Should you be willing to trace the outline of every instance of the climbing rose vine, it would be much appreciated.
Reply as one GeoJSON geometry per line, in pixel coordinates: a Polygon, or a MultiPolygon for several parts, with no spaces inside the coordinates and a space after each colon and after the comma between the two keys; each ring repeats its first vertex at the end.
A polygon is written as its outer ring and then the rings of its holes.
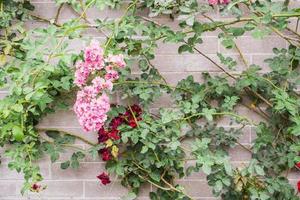
{"type": "MultiPolygon", "coordinates": [[[[61,169],[78,168],[85,158],[104,161],[105,169],[94,175],[99,181],[99,188],[112,183],[111,177],[115,175],[123,186],[130,190],[125,199],[137,199],[142,186],[149,184],[154,188],[149,194],[150,200],[195,200],[181,180],[201,172],[215,197],[226,200],[299,200],[300,182],[292,176],[300,171],[300,106],[299,102],[300,66],[300,36],[299,32],[300,10],[297,1],[260,0],[132,0],[128,1],[110,0],[92,0],[84,1],[56,0],[57,12],[50,20],[33,12],[34,7],[28,0],[1,0],[0,25],[0,84],[6,92],[6,97],[0,101],[0,146],[6,150],[0,156],[8,157],[3,164],[8,163],[9,168],[24,174],[23,194],[28,191],[40,193],[47,189],[37,162],[46,155],[53,162],[59,161],[61,169]],[[87,134],[80,134],[56,128],[46,128],[40,123],[43,118],[59,109],[69,110],[72,105],[81,127],[87,134]],[[90,10],[123,8],[107,19],[91,19],[90,10]],[[242,149],[247,155],[247,161],[237,167],[232,157],[237,149],[242,149]],[[79,16],[63,22],[60,18],[66,6],[79,16]],[[68,44],[89,41],[79,54],[68,44]],[[27,21],[38,20],[44,26],[28,31],[27,21]],[[218,41],[211,46],[218,45],[215,52],[201,44],[213,39],[218,41]],[[90,30],[105,41],[89,40],[86,30],[90,30]],[[184,78],[175,84],[166,74],[184,78]],[[77,140],[84,142],[84,149],[75,144],[77,140]],[[68,148],[68,158],[59,156],[68,148]],[[206,69],[209,63],[209,71],[200,74],[199,70],[206,69]],[[266,57],[265,64],[260,64],[261,56],[266,57]],[[87,138],[88,133],[95,136],[93,140],[87,138]],[[267,42],[266,48],[256,49],[267,42]],[[184,56],[175,55],[175,50],[184,56]],[[244,136],[250,129],[251,135],[244,136]],[[251,41],[251,46],[244,44],[251,41]],[[272,44],[273,50],[269,51],[272,44]]],[[[193,181],[193,185],[201,190],[203,185],[195,185],[200,181],[193,181]]]]}
{"type": "Polygon", "coordinates": [[[74,82],[80,89],[77,94],[76,101],[74,105],[74,110],[78,118],[78,121],[85,131],[98,131],[104,124],[107,119],[107,113],[110,108],[110,102],[107,93],[113,90],[113,82],[119,78],[118,72],[118,68],[124,68],[126,65],[122,55],[110,55],[105,58],[103,50],[100,46],[99,41],[93,40],[89,46],[85,48],[84,55],[84,61],[78,61],[76,65],[75,78],[74,82]]]}

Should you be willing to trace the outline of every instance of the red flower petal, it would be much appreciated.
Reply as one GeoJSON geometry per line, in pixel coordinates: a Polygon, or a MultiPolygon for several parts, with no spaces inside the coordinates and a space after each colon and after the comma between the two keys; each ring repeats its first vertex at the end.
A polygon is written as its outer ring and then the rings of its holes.
{"type": "Polygon", "coordinates": [[[111,155],[110,151],[106,148],[102,149],[99,151],[101,155],[103,161],[107,161],[111,160],[111,155]]]}
{"type": "Polygon", "coordinates": [[[106,129],[102,128],[98,131],[98,143],[102,143],[107,141],[109,139],[108,134],[105,130],[106,129]]]}
{"type": "Polygon", "coordinates": [[[119,131],[117,130],[111,130],[108,135],[110,136],[108,137],[114,140],[119,140],[120,138],[119,131]]]}
{"type": "Polygon", "coordinates": [[[111,183],[110,179],[108,175],[109,174],[107,174],[104,172],[97,176],[97,177],[101,182],[103,185],[107,185],[107,184],[111,183]]]}
{"type": "Polygon", "coordinates": [[[129,120],[128,125],[132,127],[133,128],[137,127],[137,124],[134,119],[130,119],[132,120],[129,120]]]}

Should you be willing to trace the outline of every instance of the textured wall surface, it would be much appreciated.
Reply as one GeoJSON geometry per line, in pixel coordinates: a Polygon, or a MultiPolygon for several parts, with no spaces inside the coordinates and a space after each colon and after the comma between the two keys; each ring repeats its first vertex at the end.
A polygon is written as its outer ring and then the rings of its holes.
{"type": "MultiPolygon", "coordinates": [[[[127,190],[120,185],[118,178],[112,178],[113,182],[109,185],[105,186],[100,185],[96,177],[100,172],[104,170],[104,163],[87,158],[81,164],[79,170],[60,170],[60,163],[71,155],[67,152],[60,158],[60,162],[52,164],[48,158],[44,158],[39,164],[43,175],[45,179],[42,183],[47,185],[47,189],[39,194],[32,194],[22,197],[19,192],[22,184],[22,175],[8,169],[6,164],[8,161],[4,158],[0,167],[0,199],[7,200],[31,199],[60,200],[74,199],[79,200],[93,200],[108,199],[115,200],[126,194],[127,190]]],[[[213,73],[221,73],[211,63],[199,55],[195,54],[186,54],[178,55],[176,46],[167,44],[168,45],[161,45],[157,51],[157,56],[153,62],[164,76],[170,84],[176,84],[177,81],[191,74],[194,75],[195,79],[201,81],[201,73],[204,71],[209,71],[213,73]]],[[[246,60],[250,63],[260,64],[265,71],[269,69],[262,61],[272,54],[272,47],[286,47],[287,43],[273,34],[264,40],[256,40],[246,35],[237,40],[237,44],[245,55],[246,60]]],[[[90,140],[97,140],[96,134],[91,133],[87,134],[82,131],[72,111],[63,111],[45,118],[40,125],[42,127],[53,127],[79,134],[90,140]]],[[[200,173],[196,173],[191,176],[177,181],[186,187],[187,193],[199,200],[215,199],[206,183],[205,176],[200,173]]],[[[232,51],[228,51],[222,48],[216,33],[207,33],[203,38],[205,42],[198,47],[212,58],[218,61],[216,53],[221,52],[238,58],[237,52],[232,51]]],[[[57,8],[51,0],[35,0],[34,3],[36,7],[35,14],[48,19],[53,19],[56,13],[57,8]]],[[[230,151],[232,162],[234,166],[243,166],[251,156],[247,151],[239,147],[230,151]]],[[[97,11],[92,9],[86,13],[90,19],[99,18],[112,18],[120,16],[125,11],[97,11]]],[[[255,134],[252,127],[249,126],[244,128],[244,134],[239,142],[249,147],[255,136],[255,134]]],[[[74,13],[66,7],[63,7],[59,22],[63,22],[70,18],[77,17],[74,13]]],[[[261,120],[253,113],[244,107],[239,109],[240,113],[256,121],[261,120]]],[[[139,199],[144,200],[148,199],[148,192],[156,188],[149,185],[140,194],[139,199]]],[[[172,26],[175,30],[177,22],[173,22],[167,18],[160,18],[156,21],[172,26]]],[[[153,105],[153,108],[163,105],[169,106],[170,104],[167,97],[162,97],[159,102],[153,105]]],[[[291,172],[289,176],[293,186],[300,177],[299,173],[291,172]]],[[[92,37],[104,40],[96,31],[88,31],[85,37],[92,37]]],[[[28,22],[27,25],[28,30],[45,24],[41,22],[28,22]]],[[[70,45],[74,48],[80,51],[84,45],[82,41],[70,45]]],[[[216,19],[225,18],[216,11],[210,15],[216,19]]],[[[219,124],[223,126],[228,126],[228,120],[224,119],[219,124]]],[[[88,148],[85,144],[78,142],[75,144],[83,148],[88,148]]],[[[299,1],[295,1],[290,5],[300,7],[299,1]]],[[[246,69],[240,62],[238,70],[246,69]]],[[[2,91],[1,96],[5,96],[5,91],[2,91]]],[[[295,23],[291,23],[291,27],[294,27],[295,23]]],[[[187,166],[191,164],[187,162],[187,166]]]]}

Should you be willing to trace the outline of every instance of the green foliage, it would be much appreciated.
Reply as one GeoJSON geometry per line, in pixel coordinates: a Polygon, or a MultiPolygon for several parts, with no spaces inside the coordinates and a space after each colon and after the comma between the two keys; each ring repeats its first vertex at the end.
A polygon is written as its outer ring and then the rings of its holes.
{"type": "MultiPolygon", "coordinates": [[[[8,95],[0,101],[0,145],[6,148],[6,156],[10,157],[9,168],[24,173],[25,182],[22,192],[30,190],[32,184],[43,180],[36,162],[46,153],[54,163],[66,149],[72,149],[72,156],[61,163],[61,169],[77,168],[88,153],[95,159],[98,155],[98,151],[108,144],[97,144],[75,135],[58,130],[40,130],[37,125],[43,117],[69,105],[74,93],[72,66],[83,54],[73,54],[70,50],[69,43],[74,39],[78,40],[83,38],[80,29],[93,28],[104,33],[110,33],[104,45],[105,54],[124,53],[128,67],[120,70],[120,78],[114,84],[114,92],[119,94],[123,102],[129,105],[136,101],[143,107],[143,113],[135,128],[125,125],[120,126],[121,139],[112,142],[115,147],[120,147],[119,157],[112,159],[106,163],[107,172],[117,174],[121,179],[122,185],[129,188],[131,192],[122,199],[136,199],[141,187],[146,184],[153,184],[158,189],[150,193],[151,200],[164,200],[175,199],[186,200],[193,199],[186,191],[184,187],[176,183],[176,179],[191,175],[192,172],[204,172],[208,183],[215,195],[224,199],[298,199],[294,189],[282,175],[290,171],[299,160],[300,137],[299,95],[296,90],[299,85],[300,38],[297,32],[287,26],[291,18],[299,18],[299,8],[290,9],[289,2],[232,0],[229,5],[219,5],[221,15],[230,15],[234,20],[221,19],[217,21],[209,17],[213,7],[204,2],[194,0],[164,1],[159,0],[123,2],[119,0],[95,1],[56,0],[57,6],[71,6],[80,16],[63,24],[52,20],[42,20],[50,24],[45,28],[38,28],[28,32],[24,31],[23,23],[29,18],[29,11],[33,9],[29,1],[1,1],[0,21],[0,61],[3,66],[0,70],[1,87],[10,89],[8,95]],[[203,81],[199,83],[191,76],[179,81],[176,86],[170,85],[153,63],[156,55],[157,47],[166,44],[178,45],[178,54],[196,53],[203,56],[224,73],[214,74],[203,73],[203,81]],[[260,65],[249,65],[235,41],[246,33],[257,39],[262,39],[273,33],[290,43],[288,48],[273,48],[274,55],[265,60],[271,72],[262,73],[260,65]],[[203,43],[202,34],[218,31],[218,36],[225,49],[236,50],[246,68],[240,73],[231,73],[239,64],[232,57],[216,52],[220,61],[214,61],[199,48],[199,44],[203,43]],[[118,19],[98,19],[91,25],[85,15],[90,7],[118,9],[126,6],[124,15],[118,19]],[[251,153],[252,157],[248,165],[238,168],[230,164],[229,150],[238,146],[251,153]],[[172,27],[155,22],[156,18],[149,18],[140,14],[146,10],[150,10],[149,17],[164,15],[179,21],[176,32],[172,27]],[[256,132],[256,137],[251,148],[239,143],[245,126],[250,126],[256,132]],[[237,112],[242,105],[255,112],[263,118],[258,124],[237,112]],[[170,108],[163,108],[157,103],[160,97],[170,97],[170,108]],[[75,138],[82,140],[92,146],[87,150],[78,148],[75,144],[75,138]],[[229,125],[235,124],[230,128],[221,127],[219,122],[225,117],[230,119],[229,125]],[[185,170],[185,165],[188,160],[195,160],[194,164],[185,170]],[[151,107],[155,102],[160,112],[153,113],[151,107]],[[206,19],[201,20],[199,14],[206,19]]],[[[114,118],[125,112],[124,106],[116,105],[109,111],[107,125],[114,118]]]]}

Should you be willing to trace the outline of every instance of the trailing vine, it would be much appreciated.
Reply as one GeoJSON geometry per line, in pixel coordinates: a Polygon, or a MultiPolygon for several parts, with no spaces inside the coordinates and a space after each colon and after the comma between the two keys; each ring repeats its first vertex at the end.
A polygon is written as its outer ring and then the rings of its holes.
{"type": "Polygon", "coordinates": [[[160,1],[156,0],[123,2],[115,0],[103,1],[87,0],[89,1],[57,0],[57,14],[51,19],[45,19],[30,12],[34,8],[29,1],[15,1],[1,1],[0,17],[1,21],[0,49],[2,66],[0,70],[1,86],[9,90],[7,96],[0,101],[0,145],[6,149],[5,156],[9,157],[9,168],[23,173],[25,182],[21,193],[28,191],[39,192],[47,188],[43,184],[39,168],[36,161],[48,154],[52,162],[56,162],[65,148],[74,151],[69,160],[61,162],[61,168],[78,168],[86,155],[91,154],[95,159],[98,155],[106,164],[106,171],[94,175],[105,185],[111,182],[109,176],[116,173],[121,179],[121,183],[130,190],[126,199],[136,199],[142,185],[151,184],[158,189],[149,194],[152,200],[175,199],[194,199],[177,180],[201,171],[205,173],[208,184],[212,189],[214,195],[226,199],[300,199],[288,179],[291,170],[298,170],[300,161],[299,154],[300,144],[299,85],[300,37],[298,29],[300,14],[299,8],[290,8],[290,1],[271,1],[225,0],[201,2],[195,0],[175,1],[160,1]],[[192,75],[180,80],[176,86],[169,84],[153,63],[155,52],[159,45],[179,44],[178,53],[198,54],[213,64],[220,73],[216,75],[205,72],[201,83],[194,80],[192,75]],[[288,43],[288,48],[274,47],[272,56],[264,61],[270,67],[270,72],[263,72],[260,66],[249,63],[236,40],[247,33],[256,39],[263,39],[272,34],[288,43]],[[38,126],[41,119],[50,113],[73,106],[73,100],[77,91],[77,96],[74,109],[84,130],[88,132],[95,130],[98,134],[98,141],[90,141],[76,134],[56,129],[45,129],[38,126]],[[236,58],[217,52],[218,60],[211,58],[199,46],[203,41],[204,33],[216,31],[224,49],[236,52],[245,67],[244,71],[238,71],[236,58]],[[84,39],[84,30],[91,28],[97,30],[99,34],[106,37],[106,42],[102,44],[95,40],[86,43],[87,47],[80,53],[73,52],[67,45],[74,39],[84,39]],[[117,19],[110,19],[90,21],[86,15],[91,7],[102,9],[119,9],[123,3],[127,6],[123,15],[117,19]],[[252,154],[248,164],[242,167],[233,167],[230,161],[229,150],[237,146],[252,154]],[[246,126],[255,129],[256,137],[251,146],[246,146],[239,142],[246,126]],[[59,17],[64,6],[69,6],[79,16],[64,23],[60,23],[59,17]],[[37,20],[48,24],[47,28],[39,28],[26,32],[23,23],[27,20],[37,20]],[[173,108],[160,108],[155,112],[151,107],[163,95],[167,95],[173,108]],[[168,17],[178,22],[179,30],[175,30],[159,21],[156,16],[168,17]],[[222,15],[230,15],[231,19],[214,19],[208,14],[217,8],[222,15]],[[260,120],[249,118],[240,112],[241,107],[260,116],[260,120]],[[79,148],[74,145],[76,138],[91,146],[88,150],[79,148]],[[122,99],[117,104],[110,104],[108,95],[117,95],[122,99]],[[137,62],[140,71],[138,75],[131,72],[137,62]],[[228,129],[219,124],[225,119],[231,125],[228,129]],[[185,169],[185,163],[193,159],[195,164],[185,169]],[[296,20],[296,27],[289,26],[291,20],[296,20]],[[142,14],[148,12],[148,17],[142,14]]]}

